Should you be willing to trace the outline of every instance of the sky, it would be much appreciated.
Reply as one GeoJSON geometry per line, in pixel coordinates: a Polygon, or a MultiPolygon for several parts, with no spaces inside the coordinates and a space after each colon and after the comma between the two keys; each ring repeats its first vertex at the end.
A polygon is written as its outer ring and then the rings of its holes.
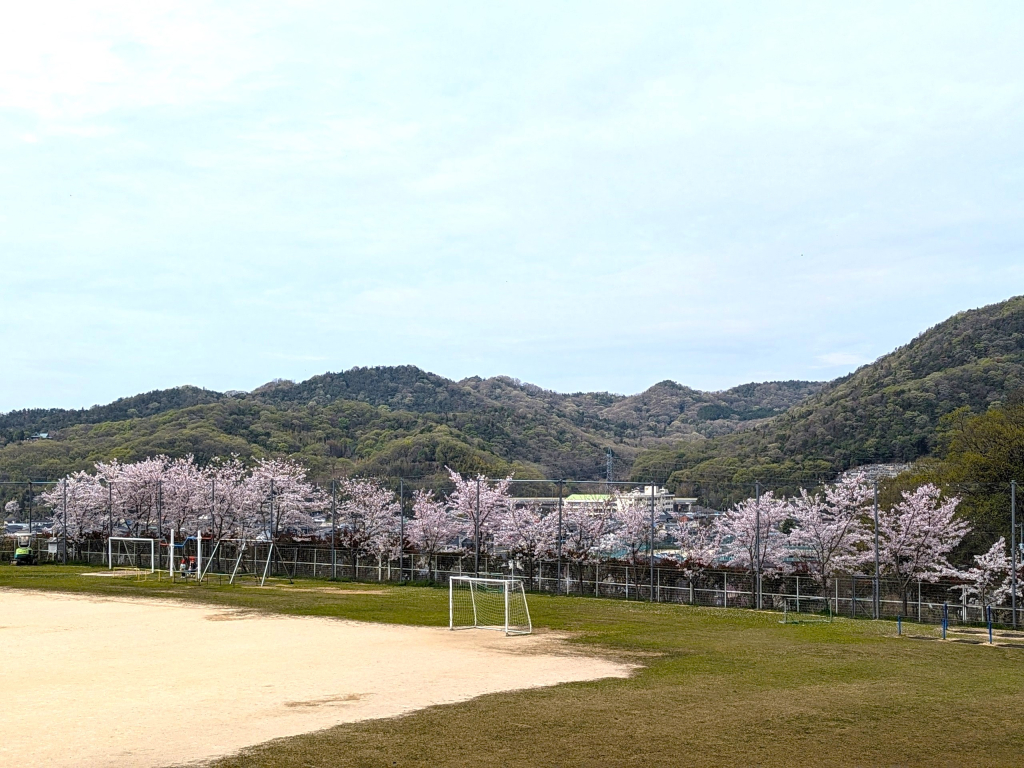
{"type": "Polygon", "coordinates": [[[832,378],[849,373],[957,312],[1024,294],[1024,13],[1018,3],[633,3],[145,2],[40,2],[9,6],[0,33],[0,407],[83,407],[182,383],[224,391],[362,366],[412,364],[448,377],[507,375],[560,391],[639,392],[664,378],[711,391],[750,381],[832,378]]]}

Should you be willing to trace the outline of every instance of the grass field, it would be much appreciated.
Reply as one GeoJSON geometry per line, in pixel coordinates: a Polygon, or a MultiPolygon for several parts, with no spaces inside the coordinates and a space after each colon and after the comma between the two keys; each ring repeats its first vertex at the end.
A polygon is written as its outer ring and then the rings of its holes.
{"type": "MultiPolygon", "coordinates": [[[[430,708],[399,718],[357,723],[266,744],[214,764],[219,768],[261,766],[312,766],[781,765],[943,765],[1024,765],[1024,650],[896,638],[894,623],[841,620],[829,625],[779,625],[779,614],[530,595],[534,626],[568,631],[587,652],[613,655],[644,666],[631,678],[491,695],[460,704],[430,708]]],[[[0,586],[124,596],[166,596],[263,611],[407,624],[442,625],[447,621],[447,591],[429,588],[300,582],[257,588],[182,585],[85,576],[82,567],[0,567],[0,586]]],[[[904,627],[909,633],[935,637],[935,628],[904,627]]]]}

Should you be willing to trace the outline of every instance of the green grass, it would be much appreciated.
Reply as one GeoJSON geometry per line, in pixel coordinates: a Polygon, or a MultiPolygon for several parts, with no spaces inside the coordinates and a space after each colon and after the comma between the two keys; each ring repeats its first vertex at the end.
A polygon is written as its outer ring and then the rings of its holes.
{"type": "MultiPolygon", "coordinates": [[[[573,633],[573,643],[592,652],[617,655],[644,666],[630,679],[564,685],[546,689],[491,695],[460,704],[435,707],[398,718],[352,724],[266,744],[214,764],[217,768],[265,766],[521,766],[920,765],[924,766],[1017,765],[1024,760],[1024,650],[896,639],[894,623],[837,619],[833,624],[781,625],[778,614],[530,595],[534,625],[573,633]]],[[[361,585],[302,582],[265,589],[183,585],[81,576],[86,568],[0,568],[0,585],[124,596],[167,596],[266,611],[412,624],[445,625],[448,594],[442,589],[361,585]]],[[[935,630],[904,626],[906,630],[935,637],[935,630]]]]}

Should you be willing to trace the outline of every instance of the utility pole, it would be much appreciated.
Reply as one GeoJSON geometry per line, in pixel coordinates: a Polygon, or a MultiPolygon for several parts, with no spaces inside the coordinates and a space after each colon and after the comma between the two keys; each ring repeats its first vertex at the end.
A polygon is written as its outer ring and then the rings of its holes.
{"type": "Polygon", "coordinates": [[[560,593],[562,561],[563,518],[563,480],[558,480],[558,526],[556,546],[557,561],[556,584],[556,595],[560,593]]]}
{"type": "Polygon", "coordinates": [[[1015,630],[1017,626],[1017,558],[1018,547],[1016,535],[1016,482],[1014,479],[1011,483],[1011,595],[1012,625],[1015,630]]]}
{"type": "Polygon", "coordinates": [[[28,483],[28,501],[30,546],[31,546],[31,535],[33,532],[33,505],[34,501],[33,484],[31,480],[28,483]]]}
{"type": "Polygon", "coordinates": [[[762,605],[760,579],[761,570],[760,499],[761,494],[759,481],[755,481],[755,553],[754,574],[755,605],[757,609],[761,609],[762,605]]]}
{"type": "Polygon", "coordinates": [[[62,564],[67,565],[67,477],[65,476],[62,482],[62,503],[63,531],[62,554],[62,564]]]}
{"type": "Polygon", "coordinates": [[[613,482],[613,454],[611,448],[606,448],[606,482],[609,484],[613,482]]]}
{"type": "Polygon", "coordinates": [[[649,548],[650,570],[650,601],[653,602],[655,598],[654,592],[655,582],[654,548],[655,542],[655,491],[656,485],[652,482],[651,488],[650,511],[650,541],[649,548]]]}
{"type": "Polygon", "coordinates": [[[404,501],[404,479],[400,478],[400,532],[399,555],[399,581],[404,582],[404,522],[405,518],[404,501]]]}
{"type": "Polygon", "coordinates": [[[163,507],[162,494],[162,479],[158,480],[157,495],[157,506],[158,528],[158,537],[159,541],[163,542],[162,519],[162,511],[163,507]]]}
{"type": "Polygon", "coordinates": [[[873,505],[874,531],[874,619],[880,619],[880,567],[879,544],[879,520],[878,497],[878,480],[874,480],[873,505]]]}
{"type": "Polygon", "coordinates": [[[480,539],[479,541],[480,531],[481,499],[480,478],[478,475],[476,482],[476,513],[474,521],[474,543],[475,551],[474,574],[479,577],[480,539]]]}
{"type": "Polygon", "coordinates": [[[332,485],[331,492],[332,496],[331,515],[331,550],[332,572],[332,579],[337,579],[336,535],[336,514],[337,510],[336,487],[336,480],[332,479],[332,485]]]}
{"type": "Polygon", "coordinates": [[[210,519],[211,527],[216,530],[215,516],[216,492],[216,488],[215,484],[216,482],[215,477],[211,479],[211,498],[210,519]]]}

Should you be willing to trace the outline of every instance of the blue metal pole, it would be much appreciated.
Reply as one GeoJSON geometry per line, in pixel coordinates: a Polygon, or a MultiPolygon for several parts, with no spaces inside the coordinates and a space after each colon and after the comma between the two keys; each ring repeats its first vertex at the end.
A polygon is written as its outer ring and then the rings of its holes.
{"type": "Polygon", "coordinates": [[[993,643],[992,610],[992,606],[987,606],[987,623],[989,643],[991,646],[993,643]]]}
{"type": "Polygon", "coordinates": [[[902,625],[901,627],[902,617],[898,614],[897,619],[898,636],[902,636],[902,625]]]}

